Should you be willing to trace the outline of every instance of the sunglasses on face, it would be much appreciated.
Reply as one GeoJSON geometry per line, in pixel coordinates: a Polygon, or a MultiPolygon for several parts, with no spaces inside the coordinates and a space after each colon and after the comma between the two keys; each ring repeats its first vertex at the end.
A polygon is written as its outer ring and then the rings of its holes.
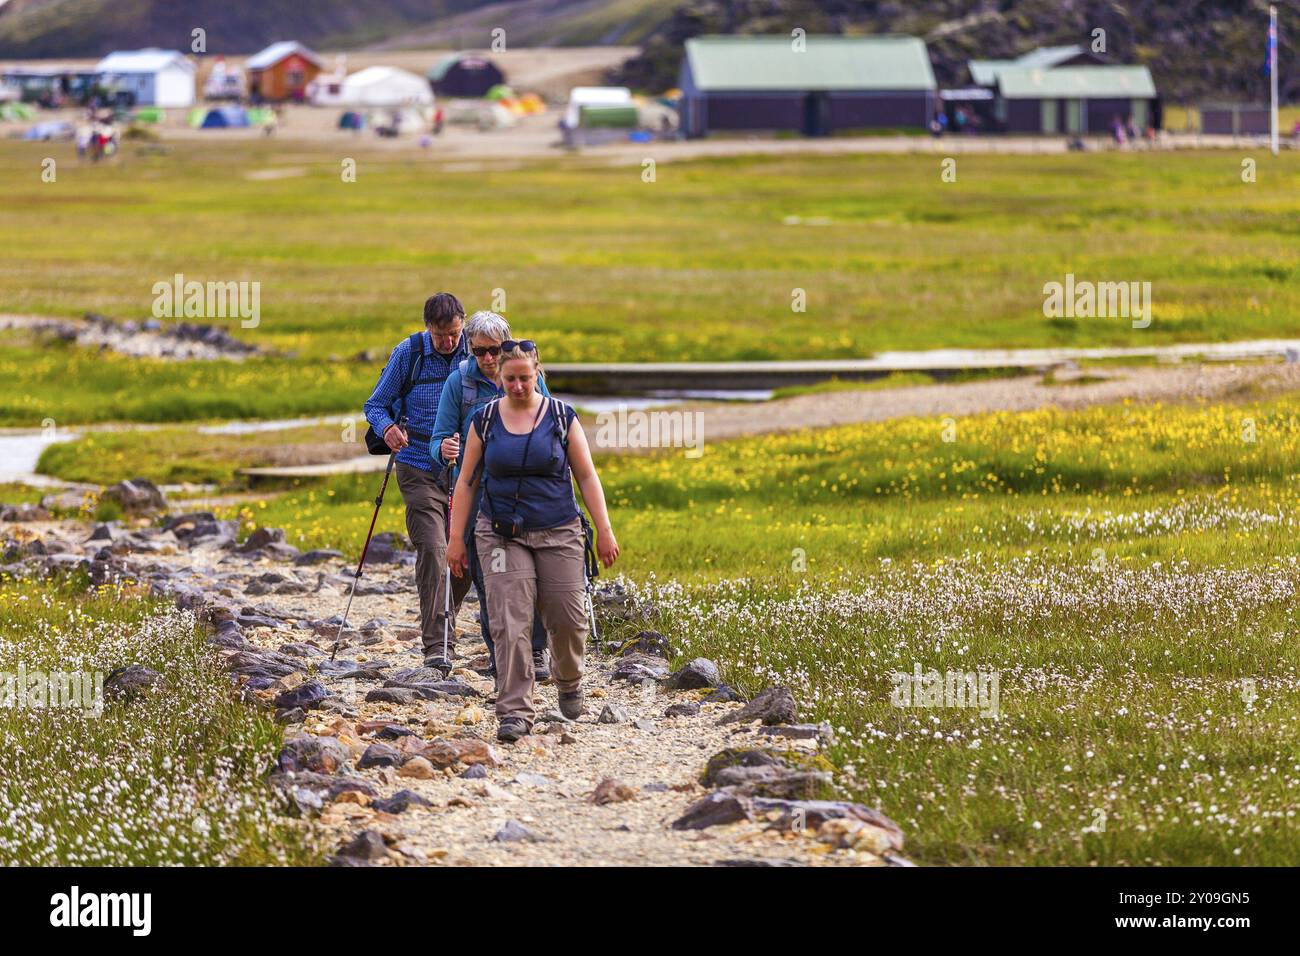
{"type": "Polygon", "coordinates": [[[536,352],[536,343],[532,340],[517,340],[507,339],[501,344],[501,350],[507,352],[512,352],[516,351],[525,352],[536,352]]]}
{"type": "Polygon", "coordinates": [[[473,355],[480,358],[489,355],[496,357],[502,350],[503,346],[497,345],[492,346],[486,346],[472,347],[471,350],[473,355]]]}

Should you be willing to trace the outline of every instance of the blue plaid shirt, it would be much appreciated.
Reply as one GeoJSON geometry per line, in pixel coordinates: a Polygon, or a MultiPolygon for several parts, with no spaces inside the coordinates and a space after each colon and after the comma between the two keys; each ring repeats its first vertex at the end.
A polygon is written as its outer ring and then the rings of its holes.
{"type": "MultiPolygon", "coordinates": [[[[430,454],[429,441],[434,428],[438,405],[443,387],[450,372],[470,354],[466,337],[462,336],[453,354],[445,355],[433,348],[431,337],[426,329],[419,337],[423,347],[423,357],[416,382],[406,397],[409,445],[397,454],[396,461],[439,474],[443,469],[441,462],[435,462],[430,454]]],[[[399,393],[411,374],[413,358],[408,337],[402,340],[393,350],[373,393],[364,406],[365,417],[377,433],[382,435],[400,413],[399,393]]]]}

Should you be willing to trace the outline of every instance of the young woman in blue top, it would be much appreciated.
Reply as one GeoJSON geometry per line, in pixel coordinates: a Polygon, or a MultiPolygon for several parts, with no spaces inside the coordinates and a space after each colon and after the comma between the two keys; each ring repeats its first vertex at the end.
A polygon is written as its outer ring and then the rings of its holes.
{"type": "MultiPolygon", "coordinates": [[[[529,646],[533,614],[540,613],[551,640],[553,678],[558,688],[560,711],[572,719],[584,712],[581,682],[589,626],[585,608],[584,535],[572,484],[575,478],[595,527],[597,555],[608,568],[620,553],[584,432],[571,408],[535,390],[540,368],[534,342],[503,341],[498,374],[506,395],[478,411],[470,428],[455,492],[457,500],[470,500],[482,489],[481,507],[474,529],[479,564],[486,586],[490,624],[498,665],[498,739],[513,742],[531,731],[533,720],[534,670],[529,646]]],[[[453,573],[462,577],[469,568],[464,536],[468,525],[468,510],[454,509],[447,559],[453,573]]]]}
{"type": "MultiPolygon", "coordinates": [[[[433,459],[453,467],[453,477],[458,470],[463,449],[460,436],[468,434],[473,418],[481,407],[505,394],[497,382],[501,342],[511,339],[510,327],[501,315],[489,311],[478,311],[471,317],[465,327],[465,334],[472,356],[459,363],[448,376],[439,400],[430,446],[433,459]]],[[[455,502],[456,508],[469,507],[467,543],[471,576],[479,597],[480,630],[489,654],[488,676],[496,677],[496,659],[482,577],[476,555],[473,530],[479,507],[479,500],[455,502]]],[[[550,675],[547,657],[547,634],[539,615],[534,619],[531,645],[536,681],[549,684],[550,675]]],[[[543,396],[550,395],[544,379],[539,376],[537,386],[543,396]]]]}

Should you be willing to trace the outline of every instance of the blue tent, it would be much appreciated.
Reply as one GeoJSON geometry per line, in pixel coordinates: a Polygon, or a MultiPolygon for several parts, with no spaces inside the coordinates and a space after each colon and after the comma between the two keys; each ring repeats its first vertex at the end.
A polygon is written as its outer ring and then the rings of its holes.
{"type": "Polygon", "coordinates": [[[346,129],[358,130],[364,128],[364,120],[360,113],[352,111],[342,113],[337,128],[346,129]]]}
{"type": "Polygon", "coordinates": [[[208,111],[200,127],[204,129],[215,128],[225,128],[248,127],[250,123],[247,114],[244,109],[240,107],[227,106],[214,108],[208,111]]]}

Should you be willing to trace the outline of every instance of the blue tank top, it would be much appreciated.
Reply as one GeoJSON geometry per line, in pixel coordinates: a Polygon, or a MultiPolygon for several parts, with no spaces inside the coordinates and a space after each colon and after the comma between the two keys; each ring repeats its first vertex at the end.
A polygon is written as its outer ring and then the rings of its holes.
{"type": "Polygon", "coordinates": [[[519,515],[523,530],[539,530],[565,525],[579,516],[566,452],[557,425],[557,409],[561,417],[559,424],[566,436],[576,414],[570,406],[544,398],[541,414],[531,435],[511,433],[503,424],[495,404],[481,408],[474,414],[474,427],[482,438],[486,408],[493,407],[493,413],[484,450],[482,511],[492,519],[519,515]]]}

